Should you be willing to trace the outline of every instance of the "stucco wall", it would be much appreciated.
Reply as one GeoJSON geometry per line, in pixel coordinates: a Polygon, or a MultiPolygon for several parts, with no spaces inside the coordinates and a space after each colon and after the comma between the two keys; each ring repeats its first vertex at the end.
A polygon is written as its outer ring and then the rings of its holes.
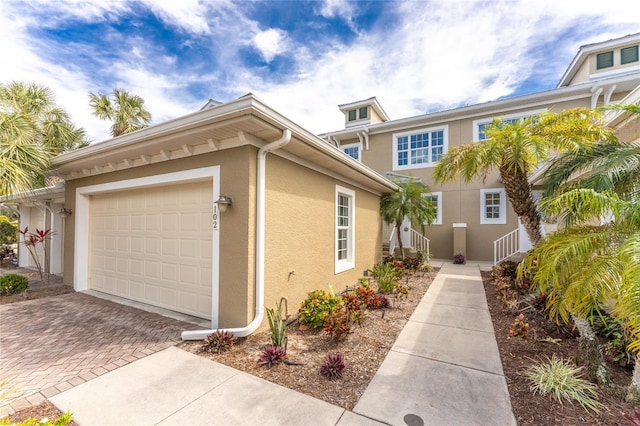
{"type": "Polygon", "coordinates": [[[381,257],[381,222],[379,216],[379,197],[333,178],[301,166],[270,153],[267,159],[266,227],[265,246],[266,265],[265,270],[266,291],[264,304],[272,309],[282,296],[288,298],[289,314],[294,314],[309,292],[318,289],[328,291],[330,286],[337,292],[356,283],[358,278],[381,257]],[[336,184],[355,191],[355,268],[335,275],[335,192],[336,184]]]}
{"type": "MultiPolygon", "coordinates": [[[[452,257],[455,250],[453,246],[453,223],[467,223],[467,259],[488,261],[493,259],[493,241],[518,227],[518,219],[507,200],[507,217],[506,224],[480,224],[480,188],[503,188],[496,172],[490,174],[483,179],[476,179],[468,183],[459,180],[441,185],[433,182],[433,167],[398,170],[396,173],[418,177],[435,192],[442,192],[442,224],[427,227],[425,234],[431,241],[430,247],[433,257],[448,259],[452,257]]],[[[473,121],[547,108],[556,112],[569,108],[590,106],[590,97],[584,97],[579,99],[542,105],[528,105],[524,104],[510,110],[484,114],[462,119],[452,119],[444,121],[425,121],[400,130],[371,134],[369,149],[362,152],[362,162],[380,173],[393,170],[393,134],[397,133],[446,125],[448,132],[448,148],[468,143],[473,141],[473,121]]],[[[352,142],[344,139],[343,144],[352,142]]],[[[419,226],[414,229],[420,230],[419,226]]]]}
{"type": "MultiPolygon", "coordinates": [[[[236,326],[247,324],[253,314],[253,300],[252,296],[255,273],[254,267],[255,225],[255,148],[248,146],[134,168],[79,179],[67,180],[66,185],[65,206],[75,210],[75,198],[76,188],[98,184],[211,166],[220,165],[220,192],[233,197],[233,206],[220,217],[220,300],[219,309],[222,327],[236,326]]],[[[75,214],[66,218],[65,231],[65,251],[64,280],[66,285],[74,285],[74,240],[75,214]]]]}

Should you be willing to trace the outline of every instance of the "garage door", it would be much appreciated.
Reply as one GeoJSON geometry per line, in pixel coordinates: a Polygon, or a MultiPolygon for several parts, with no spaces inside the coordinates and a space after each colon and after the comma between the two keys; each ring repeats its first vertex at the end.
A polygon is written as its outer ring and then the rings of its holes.
{"type": "Polygon", "coordinates": [[[212,227],[211,222],[213,201],[211,181],[131,190],[93,195],[90,204],[90,240],[89,288],[111,294],[207,319],[211,319],[212,261],[212,227]]]}

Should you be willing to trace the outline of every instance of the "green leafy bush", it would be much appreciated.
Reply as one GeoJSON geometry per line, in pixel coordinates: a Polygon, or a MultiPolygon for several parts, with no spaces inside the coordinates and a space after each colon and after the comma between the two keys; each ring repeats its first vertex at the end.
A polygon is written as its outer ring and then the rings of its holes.
{"type": "Polygon", "coordinates": [[[0,215],[0,246],[9,246],[17,243],[18,239],[18,228],[17,224],[12,223],[6,216],[0,215]]]}
{"type": "Polygon", "coordinates": [[[597,401],[597,393],[595,385],[585,380],[579,376],[583,368],[575,366],[568,361],[558,357],[554,354],[551,359],[547,358],[547,362],[532,366],[527,369],[525,373],[531,384],[530,389],[535,393],[539,393],[544,396],[549,395],[562,405],[564,399],[570,402],[577,401],[585,410],[590,409],[596,412],[602,407],[601,403],[597,401]]]}
{"type": "Polygon", "coordinates": [[[219,354],[226,351],[231,349],[231,348],[235,342],[235,338],[232,332],[217,330],[214,333],[208,336],[204,339],[204,343],[200,350],[212,353],[219,354]]]}
{"type": "Polygon", "coordinates": [[[52,421],[48,418],[44,418],[40,420],[33,418],[29,418],[26,420],[16,423],[11,424],[7,416],[0,420],[0,425],[3,426],[60,426],[66,426],[71,423],[73,419],[73,415],[68,411],[52,421]]]}
{"type": "Polygon", "coordinates": [[[299,310],[299,320],[301,324],[305,324],[312,328],[320,328],[324,326],[325,320],[329,314],[338,309],[343,303],[342,298],[326,292],[323,290],[317,290],[312,292],[308,293],[308,297],[303,301],[300,309],[299,310]]]}
{"type": "Polygon", "coordinates": [[[271,338],[273,345],[278,346],[284,346],[286,338],[287,332],[287,327],[285,322],[282,317],[281,304],[277,305],[277,310],[275,309],[266,308],[267,317],[271,334],[271,338]]]}
{"type": "Polygon", "coordinates": [[[378,285],[378,291],[381,293],[391,293],[396,285],[399,281],[399,276],[397,270],[393,264],[389,263],[379,263],[373,267],[372,272],[372,276],[376,281],[378,285]]]}
{"type": "Polygon", "coordinates": [[[0,295],[4,296],[8,296],[25,292],[28,288],[28,282],[27,278],[21,275],[17,274],[8,274],[0,277],[0,295]]]}

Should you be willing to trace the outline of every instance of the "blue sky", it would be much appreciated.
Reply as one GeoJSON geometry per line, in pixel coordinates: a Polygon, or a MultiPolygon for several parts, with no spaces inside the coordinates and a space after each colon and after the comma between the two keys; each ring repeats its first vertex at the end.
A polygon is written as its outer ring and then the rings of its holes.
{"type": "Polygon", "coordinates": [[[210,98],[226,102],[250,92],[307,129],[319,133],[343,128],[343,118],[336,105],[376,96],[388,115],[393,119],[554,88],[581,45],[607,40],[640,31],[639,10],[635,0],[577,1],[547,0],[516,0],[494,1],[452,0],[392,2],[384,1],[238,1],[158,0],[24,1],[0,0],[0,45],[4,55],[0,68],[0,81],[34,81],[52,88],[60,105],[70,112],[76,124],[85,128],[92,141],[107,139],[109,124],[92,116],[88,106],[88,92],[109,93],[115,86],[143,96],[156,124],[197,110],[210,98]]]}

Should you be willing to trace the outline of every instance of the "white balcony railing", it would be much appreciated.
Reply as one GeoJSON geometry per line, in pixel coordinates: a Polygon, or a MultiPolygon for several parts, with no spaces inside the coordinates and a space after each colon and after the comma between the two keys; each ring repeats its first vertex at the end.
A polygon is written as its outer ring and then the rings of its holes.
{"type": "Polygon", "coordinates": [[[496,265],[503,260],[507,259],[516,254],[520,253],[520,246],[519,229],[516,229],[499,238],[493,242],[494,248],[494,265],[496,265]]]}

